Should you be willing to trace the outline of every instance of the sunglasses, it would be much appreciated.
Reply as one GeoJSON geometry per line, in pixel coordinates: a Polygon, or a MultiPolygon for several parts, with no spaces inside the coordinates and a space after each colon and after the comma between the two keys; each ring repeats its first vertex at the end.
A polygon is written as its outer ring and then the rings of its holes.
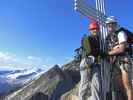
{"type": "Polygon", "coordinates": [[[111,27],[117,24],[115,23],[109,23],[108,22],[107,27],[111,27]]]}

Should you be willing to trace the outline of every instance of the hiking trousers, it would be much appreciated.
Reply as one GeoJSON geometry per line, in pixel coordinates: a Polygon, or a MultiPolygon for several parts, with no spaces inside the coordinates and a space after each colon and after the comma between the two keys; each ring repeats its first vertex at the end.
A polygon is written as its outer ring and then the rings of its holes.
{"type": "Polygon", "coordinates": [[[87,70],[89,69],[85,68],[86,66],[86,62],[85,58],[83,59],[82,60],[80,64],[80,70],[81,68],[80,72],[81,78],[79,90],[79,100],[102,100],[101,98],[102,94],[101,83],[102,85],[101,80],[100,69],[100,65],[96,64],[93,64],[91,67],[91,72],[87,70]]]}

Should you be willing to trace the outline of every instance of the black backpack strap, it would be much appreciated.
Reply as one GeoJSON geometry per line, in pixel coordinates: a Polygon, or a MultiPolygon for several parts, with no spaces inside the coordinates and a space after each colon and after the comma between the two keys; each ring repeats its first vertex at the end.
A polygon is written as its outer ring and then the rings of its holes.
{"type": "Polygon", "coordinates": [[[130,55],[132,55],[133,54],[132,51],[132,46],[131,46],[133,43],[133,33],[127,29],[123,27],[122,27],[115,32],[117,34],[122,31],[124,31],[126,33],[127,37],[127,42],[129,46],[126,50],[129,54],[130,55]]]}
{"type": "Polygon", "coordinates": [[[114,32],[117,34],[122,31],[126,32],[127,30],[125,28],[121,27],[119,29],[114,32]]]}

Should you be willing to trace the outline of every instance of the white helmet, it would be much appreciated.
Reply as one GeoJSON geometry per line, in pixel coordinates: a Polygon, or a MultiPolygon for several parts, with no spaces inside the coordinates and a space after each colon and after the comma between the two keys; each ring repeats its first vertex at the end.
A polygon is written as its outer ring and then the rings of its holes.
{"type": "Polygon", "coordinates": [[[113,16],[111,16],[106,19],[106,24],[113,23],[117,23],[117,19],[113,16]]]}

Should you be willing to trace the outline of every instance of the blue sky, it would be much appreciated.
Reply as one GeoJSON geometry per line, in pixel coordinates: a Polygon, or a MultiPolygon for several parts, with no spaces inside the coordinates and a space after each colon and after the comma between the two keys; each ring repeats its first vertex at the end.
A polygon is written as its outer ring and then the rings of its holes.
{"type": "MultiPolygon", "coordinates": [[[[73,10],[74,1],[72,0],[0,0],[0,62],[1,62],[0,66],[12,66],[13,63],[14,67],[16,63],[20,66],[27,66],[22,64],[27,63],[29,66],[33,64],[33,65],[38,66],[45,65],[62,64],[66,62],[72,58],[74,54],[74,49],[80,46],[80,40],[81,36],[85,33],[88,33],[87,26],[89,22],[88,19],[82,16],[78,13],[73,10]]],[[[121,25],[122,25],[128,28],[133,31],[133,22],[132,20],[133,16],[132,12],[133,8],[132,3],[133,5],[133,0],[106,0],[107,14],[109,15],[113,15],[117,17],[121,25]]],[[[86,1],[91,4],[95,2],[92,0],[86,0],[86,1]]]]}

